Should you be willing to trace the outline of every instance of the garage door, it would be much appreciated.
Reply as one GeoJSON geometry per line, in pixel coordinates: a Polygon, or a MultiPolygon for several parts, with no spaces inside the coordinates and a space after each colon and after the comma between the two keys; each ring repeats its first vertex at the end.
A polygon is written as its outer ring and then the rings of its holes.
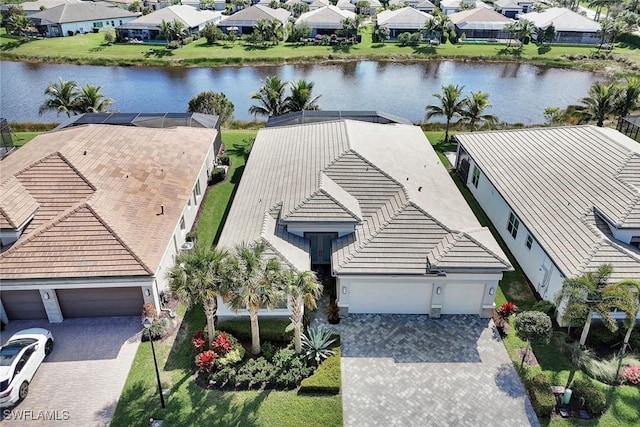
{"type": "Polygon", "coordinates": [[[358,282],[349,284],[349,313],[384,313],[407,314],[425,314],[429,312],[432,285],[424,283],[362,283],[358,282]]]}
{"type": "Polygon", "coordinates": [[[9,320],[42,319],[46,319],[47,317],[46,313],[39,291],[35,290],[21,290],[19,291],[3,291],[0,293],[0,297],[9,320]]]}
{"type": "Polygon", "coordinates": [[[140,287],[127,287],[123,288],[101,288],[79,289],[58,289],[56,292],[64,318],[83,317],[127,316],[139,316],[141,312],[143,301],[142,292],[140,287]]]}
{"type": "Polygon", "coordinates": [[[484,286],[478,283],[466,284],[448,283],[444,288],[444,296],[443,301],[442,314],[480,314],[481,307],[484,290],[484,286]]]}

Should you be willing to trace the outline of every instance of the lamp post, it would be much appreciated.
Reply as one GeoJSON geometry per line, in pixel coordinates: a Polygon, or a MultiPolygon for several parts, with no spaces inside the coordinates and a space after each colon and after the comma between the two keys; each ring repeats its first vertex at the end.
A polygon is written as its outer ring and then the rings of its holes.
{"type": "Polygon", "coordinates": [[[154,363],[157,380],[160,395],[161,405],[164,410],[165,404],[159,372],[158,367],[152,336],[150,332],[150,329],[153,324],[153,319],[147,316],[142,323],[145,329],[149,331],[149,338],[151,345],[154,363]]]}

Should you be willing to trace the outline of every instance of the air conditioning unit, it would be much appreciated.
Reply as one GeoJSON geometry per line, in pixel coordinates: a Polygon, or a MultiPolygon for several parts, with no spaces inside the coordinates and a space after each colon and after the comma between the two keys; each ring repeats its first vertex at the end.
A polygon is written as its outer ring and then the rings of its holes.
{"type": "Polygon", "coordinates": [[[433,305],[431,308],[430,318],[437,319],[441,317],[441,312],[442,306],[440,305],[433,305]]]}
{"type": "Polygon", "coordinates": [[[185,242],[180,246],[180,250],[183,251],[189,251],[193,249],[194,247],[194,243],[192,242],[185,242]]]}

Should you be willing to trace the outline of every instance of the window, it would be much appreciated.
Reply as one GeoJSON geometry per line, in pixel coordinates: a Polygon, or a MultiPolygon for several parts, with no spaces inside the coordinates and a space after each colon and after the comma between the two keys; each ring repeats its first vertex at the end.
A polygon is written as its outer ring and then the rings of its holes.
{"type": "Polygon", "coordinates": [[[526,241],[526,247],[530,250],[532,246],[532,241],[533,243],[532,236],[530,235],[528,235],[526,241]]]}
{"type": "Polygon", "coordinates": [[[514,239],[516,238],[519,225],[519,221],[513,213],[510,213],[509,220],[507,227],[508,230],[514,239]]]}
{"type": "Polygon", "coordinates": [[[94,28],[102,28],[103,26],[102,22],[94,22],[93,25],[94,28]]]}
{"type": "Polygon", "coordinates": [[[192,203],[191,204],[191,199],[189,196],[188,201],[188,207],[191,207],[192,203]]]}
{"type": "Polygon", "coordinates": [[[197,196],[200,196],[201,194],[200,184],[198,180],[197,182],[194,190],[194,194],[197,196]]]}
{"type": "Polygon", "coordinates": [[[472,184],[477,188],[478,186],[480,174],[480,170],[476,167],[478,166],[474,166],[472,180],[472,184]]]}
{"type": "Polygon", "coordinates": [[[185,222],[184,217],[181,217],[180,222],[180,228],[181,230],[185,230],[186,226],[185,227],[185,222]]]}

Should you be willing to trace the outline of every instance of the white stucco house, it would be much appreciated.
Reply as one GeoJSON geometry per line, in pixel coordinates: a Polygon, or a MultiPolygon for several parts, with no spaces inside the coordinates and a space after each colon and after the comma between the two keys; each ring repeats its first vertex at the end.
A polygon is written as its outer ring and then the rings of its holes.
{"type": "Polygon", "coordinates": [[[546,30],[551,24],[555,28],[556,34],[554,41],[555,43],[578,44],[599,44],[602,40],[602,35],[600,34],[601,24],[577,13],[565,8],[557,8],[553,7],[540,12],[533,12],[521,14],[519,19],[525,19],[531,21],[539,29],[546,30]]]}
{"type": "Polygon", "coordinates": [[[410,7],[405,7],[397,9],[384,11],[379,13],[377,17],[377,26],[383,26],[389,29],[389,36],[391,40],[397,39],[397,36],[402,33],[407,32],[412,33],[419,32],[425,28],[426,23],[432,20],[433,16],[429,14],[410,7]]]}
{"type": "Polygon", "coordinates": [[[159,294],[167,288],[166,272],[174,264],[174,257],[183,247],[206,190],[208,174],[212,170],[220,137],[217,129],[190,127],[156,128],[99,124],[88,124],[41,134],[0,162],[0,235],[2,246],[0,257],[0,275],[2,283],[0,318],[5,322],[17,319],[47,319],[51,322],[60,322],[66,317],[139,316],[144,302],[151,302],[160,310],[159,294]]]}
{"type": "Polygon", "coordinates": [[[330,5],[301,14],[295,22],[295,26],[306,25],[311,29],[311,36],[314,37],[317,35],[328,35],[336,33],[343,28],[343,21],[346,19],[355,19],[356,13],[341,9],[336,6],[330,5]]]}
{"type": "MultiPolygon", "coordinates": [[[[401,124],[380,124],[347,120],[268,128],[259,131],[217,246],[229,249],[240,243],[263,242],[267,247],[268,256],[280,258],[285,264],[301,272],[324,265],[336,279],[336,292],[340,309],[348,313],[389,313],[422,314],[438,317],[442,314],[473,314],[488,317],[492,314],[495,291],[504,271],[512,268],[490,231],[479,223],[419,127],[401,124]]],[[[222,317],[235,315],[220,299],[218,314],[222,317]]],[[[265,312],[264,315],[287,316],[290,310],[283,308],[265,312]]]]}
{"type": "Polygon", "coordinates": [[[640,144],[615,130],[590,126],[567,127],[481,132],[455,135],[458,142],[457,170],[500,234],[538,294],[545,300],[552,301],[567,277],[576,277],[609,262],[613,267],[612,281],[640,278],[640,144]]]}
{"type": "Polygon", "coordinates": [[[489,5],[480,0],[441,0],[439,7],[441,11],[444,15],[450,15],[461,11],[466,8],[466,9],[473,8],[479,8],[494,9],[489,5]]]}

